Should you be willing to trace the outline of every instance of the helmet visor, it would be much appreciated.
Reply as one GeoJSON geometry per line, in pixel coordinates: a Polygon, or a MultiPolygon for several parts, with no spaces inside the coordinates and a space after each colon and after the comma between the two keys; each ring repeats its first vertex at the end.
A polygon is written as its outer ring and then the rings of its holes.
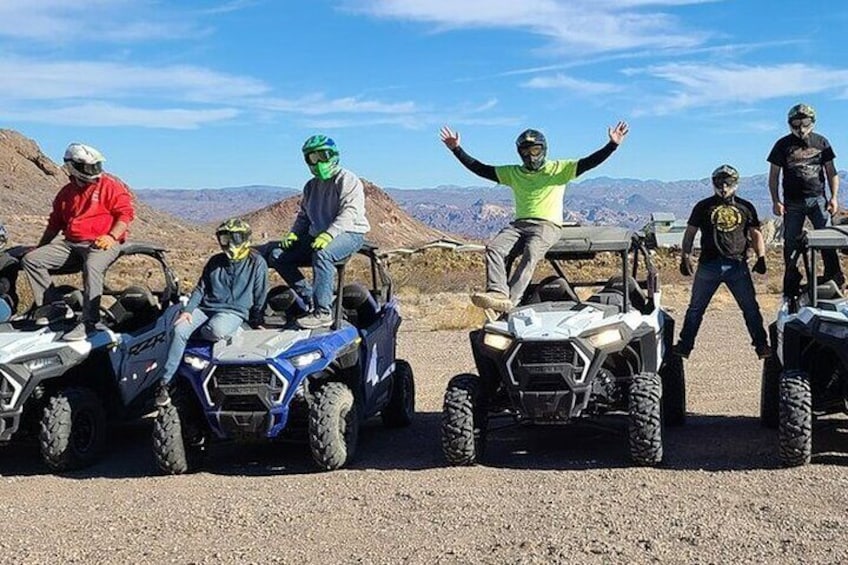
{"type": "Polygon", "coordinates": [[[524,157],[538,157],[543,155],[544,151],[544,147],[541,145],[529,145],[525,146],[518,147],[519,154],[524,157]]]}
{"type": "Polygon", "coordinates": [[[804,117],[802,118],[794,118],[789,120],[789,124],[794,127],[809,127],[813,125],[813,119],[809,117],[804,117]]]}
{"type": "Polygon", "coordinates": [[[713,177],[712,181],[715,188],[732,187],[738,185],[738,179],[737,179],[730,175],[723,174],[713,177]]]}
{"type": "Polygon", "coordinates": [[[69,160],[64,162],[70,167],[77,171],[77,172],[90,177],[94,177],[102,174],[102,163],[95,163],[91,164],[70,160],[69,160]]]}
{"type": "Polygon", "coordinates": [[[236,246],[244,244],[247,240],[247,234],[242,232],[230,232],[224,231],[216,233],[216,235],[219,245],[224,246],[234,245],[236,246]]]}
{"type": "Polygon", "coordinates": [[[312,151],[305,154],[305,160],[307,164],[311,165],[315,165],[319,163],[325,162],[329,162],[333,156],[334,153],[330,150],[326,149],[312,151]]]}

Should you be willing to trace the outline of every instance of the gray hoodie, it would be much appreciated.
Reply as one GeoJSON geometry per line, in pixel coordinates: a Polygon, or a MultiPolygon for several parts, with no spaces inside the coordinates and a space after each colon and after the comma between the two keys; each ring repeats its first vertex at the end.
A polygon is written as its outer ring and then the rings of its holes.
{"type": "Polygon", "coordinates": [[[308,234],[314,237],[323,232],[327,232],[334,238],[343,232],[366,233],[371,229],[365,214],[365,196],[363,184],[357,175],[345,169],[340,169],[338,173],[328,180],[322,180],[314,177],[305,184],[298,214],[290,231],[300,235],[308,234]]]}

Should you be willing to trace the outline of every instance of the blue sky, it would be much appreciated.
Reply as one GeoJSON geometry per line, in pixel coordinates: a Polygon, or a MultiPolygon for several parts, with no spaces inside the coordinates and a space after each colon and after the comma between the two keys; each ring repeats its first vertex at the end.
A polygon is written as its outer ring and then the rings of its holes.
{"type": "Polygon", "coordinates": [[[57,162],[69,141],[81,141],[98,147],[107,157],[107,167],[136,188],[192,188],[263,184],[300,188],[309,176],[299,150],[304,138],[319,131],[334,137],[341,148],[343,165],[382,186],[406,188],[485,184],[463,169],[438,141],[439,126],[447,124],[460,132],[465,149],[490,165],[517,162],[513,140],[526,126],[540,129],[548,136],[551,157],[583,157],[606,142],[606,128],[624,118],[632,132],[619,151],[589,175],[669,180],[706,177],[721,162],[733,163],[744,176],[767,172],[765,157],[776,139],[786,133],[786,109],[800,100],[815,106],[819,115],[817,130],[829,138],[838,157],[848,148],[848,58],[843,34],[848,24],[848,4],[830,1],[746,0],[253,0],[172,1],[134,0],[0,0],[0,124],[34,139],[57,162]]]}

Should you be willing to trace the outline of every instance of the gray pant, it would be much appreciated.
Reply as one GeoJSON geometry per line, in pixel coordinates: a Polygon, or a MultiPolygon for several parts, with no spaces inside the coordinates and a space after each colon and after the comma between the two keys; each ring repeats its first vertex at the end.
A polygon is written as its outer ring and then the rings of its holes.
{"type": "Polygon", "coordinates": [[[546,252],[560,239],[561,227],[551,222],[540,220],[516,220],[500,231],[486,247],[487,291],[496,291],[508,295],[513,304],[517,304],[532,280],[537,263],[543,259],[546,252]],[[508,281],[506,263],[508,257],[518,258],[517,262],[508,281]]]}
{"type": "Polygon", "coordinates": [[[27,253],[22,260],[22,267],[31,285],[35,306],[42,306],[45,292],[52,286],[52,279],[49,270],[59,269],[73,271],[78,269],[82,271],[83,281],[83,306],[82,321],[91,323],[99,320],[99,310],[106,269],[119,257],[121,246],[117,243],[107,250],[93,248],[89,242],[69,242],[64,240],[50,243],[27,253]]]}

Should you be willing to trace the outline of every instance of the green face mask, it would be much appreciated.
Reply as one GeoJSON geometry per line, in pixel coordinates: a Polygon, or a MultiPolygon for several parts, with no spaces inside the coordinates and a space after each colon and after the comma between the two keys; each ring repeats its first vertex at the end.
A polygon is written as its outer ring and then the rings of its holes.
{"type": "Polygon", "coordinates": [[[321,180],[328,180],[334,176],[339,170],[338,158],[337,157],[328,162],[321,162],[309,165],[309,169],[314,176],[321,180]]]}

